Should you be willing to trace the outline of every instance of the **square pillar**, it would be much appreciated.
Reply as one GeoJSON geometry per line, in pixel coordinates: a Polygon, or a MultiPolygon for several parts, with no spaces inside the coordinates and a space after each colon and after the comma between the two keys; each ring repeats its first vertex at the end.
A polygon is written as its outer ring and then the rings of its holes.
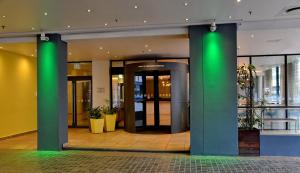
{"type": "Polygon", "coordinates": [[[45,35],[50,39],[47,41],[42,41],[38,35],[37,40],[37,63],[38,103],[38,150],[61,150],[68,137],[67,132],[68,125],[67,118],[67,49],[67,43],[62,41],[60,34],[49,34],[45,35]]]}
{"type": "Polygon", "coordinates": [[[237,28],[236,24],[219,24],[215,32],[210,32],[210,25],[192,26],[189,28],[190,48],[190,118],[191,140],[191,154],[200,155],[238,155],[238,136],[237,113],[237,76],[236,72],[237,60],[237,28]]]}

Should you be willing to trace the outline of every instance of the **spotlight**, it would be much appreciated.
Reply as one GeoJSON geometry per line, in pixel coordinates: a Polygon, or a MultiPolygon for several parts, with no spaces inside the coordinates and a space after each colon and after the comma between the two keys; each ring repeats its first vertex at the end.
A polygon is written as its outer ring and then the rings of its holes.
{"type": "Polygon", "coordinates": [[[210,30],[211,32],[215,32],[217,28],[215,20],[211,23],[210,30]]]}
{"type": "Polygon", "coordinates": [[[49,41],[49,37],[46,36],[45,33],[41,33],[40,40],[43,41],[49,41]]]}

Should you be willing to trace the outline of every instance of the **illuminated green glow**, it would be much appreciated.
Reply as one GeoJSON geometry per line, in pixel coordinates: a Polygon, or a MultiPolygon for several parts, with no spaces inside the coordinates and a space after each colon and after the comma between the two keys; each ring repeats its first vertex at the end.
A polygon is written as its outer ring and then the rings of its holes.
{"type": "Polygon", "coordinates": [[[221,75],[224,70],[225,60],[224,60],[223,41],[220,34],[216,32],[208,32],[204,37],[204,56],[204,63],[205,71],[208,76],[206,77],[213,77],[219,79],[217,80],[222,79],[223,75],[221,75]]]}
{"type": "Polygon", "coordinates": [[[58,118],[58,113],[59,109],[58,106],[59,96],[58,92],[59,88],[58,89],[59,84],[58,77],[58,63],[57,46],[55,42],[47,41],[49,42],[42,42],[39,44],[38,59],[38,105],[39,119],[39,123],[38,150],[57,150],[61,147],[58,144],[59,137],[58,136],[58,127],[59,123],[58,118]]]}

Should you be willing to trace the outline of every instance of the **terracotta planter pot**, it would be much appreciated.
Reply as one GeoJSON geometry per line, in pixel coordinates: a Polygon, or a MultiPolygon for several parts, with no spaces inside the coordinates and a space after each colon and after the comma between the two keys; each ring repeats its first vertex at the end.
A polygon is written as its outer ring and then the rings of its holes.
{"type": "Polygon", "coordinates": [[[117,115],[115,114],[104,114],[104,121],[105,119],[104,125],[104,129],[106,132],[115,131],[116,121],[116,119],[117,115]]]}
{"type": "Polygon", "coordinates": [[[94,133],[103,133],[104,121],[103,117],[102,119],[90,119],[90,124],[91,132],[94,133]]]}
{"type": "Polygon", "coordinates": [[[239,151],[239,155],[250,156],[259,156],[260,154],[260,130],[256,129],[252,130],[247,130],[239,129],[238,133],[239,151]]]}

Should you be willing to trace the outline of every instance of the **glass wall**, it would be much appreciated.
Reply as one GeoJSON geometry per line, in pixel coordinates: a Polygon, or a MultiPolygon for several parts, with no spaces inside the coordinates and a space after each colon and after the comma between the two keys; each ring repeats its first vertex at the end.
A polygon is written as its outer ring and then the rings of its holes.
{"type": "MultiPolygon", "coordinates": [[[[252,109],[259,113],[263,112],[262,117],[263,123],[261,127],[264,130],[281,131],[285,131],[285,133],[299,133],[300,115],[300,55],[278,55],[274,56],[262,56],[242,57],[238,57],[237,66],[244,64],[251,63],[256,67],[256,78],[254,79],[255,87],[252,94],[252,98],[254,103],[252,109]],[[264,101],[265,104],[259,104],[260,101],[264,101]]],[[[241,100],[239,100],[239,105],[238,114],[245,114],[245,106],[241,100]]]]}
{"type": "Polygon", "coordinates": [[[252,63],[256,68],[256,72],[255,87],[253,94],[255,104],[258,105],[259,101],[265,101],[266,106],[284,106],[285,104],[285,91],[284,93],[285,87],[284,89],[285,83],[285,77],[284,73],[285,69],[284,60],[284,56],[271,56],[267,57],[252,57],[252,63]]]}

